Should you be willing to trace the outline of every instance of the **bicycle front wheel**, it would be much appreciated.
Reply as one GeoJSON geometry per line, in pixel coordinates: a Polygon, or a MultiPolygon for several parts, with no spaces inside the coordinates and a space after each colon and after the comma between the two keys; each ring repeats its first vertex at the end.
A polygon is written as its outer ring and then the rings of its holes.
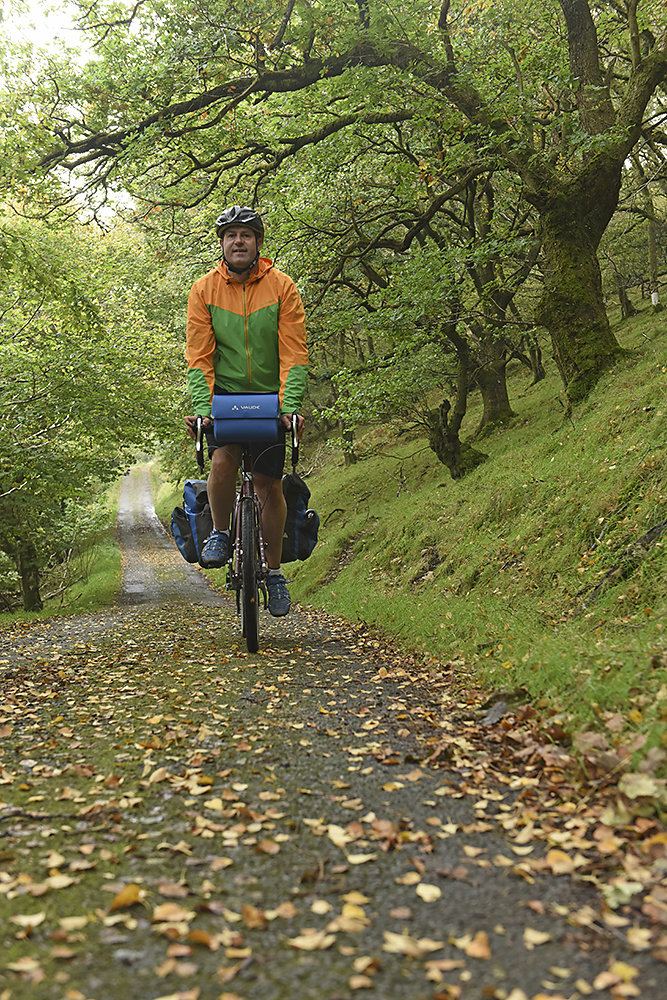
{"type": "Polygon", "coordinates": [[[259,608],[258,581],[260,565],[256,509],[252,499],[246,498],[241,501],[241,601],[242,628],[248,651],[255,653],[259,646],[259,608]]]}

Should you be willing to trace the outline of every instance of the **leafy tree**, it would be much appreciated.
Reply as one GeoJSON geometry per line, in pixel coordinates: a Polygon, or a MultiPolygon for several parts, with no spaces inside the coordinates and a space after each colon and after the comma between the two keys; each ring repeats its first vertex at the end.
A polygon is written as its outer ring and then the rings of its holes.
{"type": "Polygon", "coordinates": [[[179,349],[163,325],[169,292],[163,288],[161,304],[138,240],[127,233],[107,236],[77,227],[60,230],[30,224],[5,221],[0,231],[0,297],[5,335],[0,350],[0,504],[0,549],[13,560],[21,582],[24,607],[29,611],[41,607],[40,581],[48,568],[68,557],[98,526],[92,509],[103,485],[112,480],[131,458],[133,451],[160,433],[165,424],[175,422],[174,394],[169,390],[179,349]]]}
{"type": "MultiPolygon", "coordinates": [[[[407,121],[425,128],[433,115],[459,129],[460,141],[441,153],[450,171],[466,171],[480,159],[518,177],[538,216],[545,284],[537,318],[550,332],[559,369],[571,400],[582,398],[620,351],[605,315],[597,248],[617,205],[623,165],[640,137],[656,131],[649,104],[664,82],[667,63],[667,30],[658,0],[579,0],[452,3],[446,0],[439,9],[424,0],[406,6],[326,0],[316,5],[290,0],[280,8],[271,0],[193,5],[190,0],[144,1],[120,18],[115,4],[78,0],[79,15],[97,54],[81,73],[53,63],[47,75],[31,76],[29,99],[14,100],[5,113],[22,116],[26,134],[9,136],[24,164],[22,182],[28,186],[50,174],[50,189],[43,194],[74,204],[75,195],[106,200],[122,185],[147,204],[193,205],[263,181],[297,162],[301,151],[336,135],[342,144],[356,126],[407,121]],[[61,184],[64,170],[75,187],[61,184]]],[[[428,217],[414,220],[419,232],[428,225],[428,217]]]]}

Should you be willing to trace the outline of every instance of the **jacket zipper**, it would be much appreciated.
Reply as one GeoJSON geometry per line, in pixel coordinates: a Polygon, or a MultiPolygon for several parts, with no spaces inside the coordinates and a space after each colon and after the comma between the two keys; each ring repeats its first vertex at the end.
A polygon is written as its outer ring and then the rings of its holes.
{"type": "Polygon", "coordinates": [[[245,345],[247,360],[247,374],[248,388],[251,384],[251,360],[249,346],[249,333],[246,300],[246,285],[244,281],[243,286],[243,313],[244,327],[245,345]]]}

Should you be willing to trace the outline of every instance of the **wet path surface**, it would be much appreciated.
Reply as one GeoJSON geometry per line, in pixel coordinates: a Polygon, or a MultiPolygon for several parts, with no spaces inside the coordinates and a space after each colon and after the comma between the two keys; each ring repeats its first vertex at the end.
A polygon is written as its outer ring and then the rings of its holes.
{"type": "Polygon", "coordinates": [[[124,551],[124,588],[116,610],[4,632],[4,679],[0,717],[0,909],[3,938],[0,975],[1,1000],[207,1000],[370,997],[397,1000],[578,998],[589,995],[663,1000],[665,992],[659,940],[636,911],[607,908],[595,888],[581,879],[599,859],[600,827],[576,802],[566,802],[542,768],[509,766],[501,735],[491,740],[428,675],[363,632],[301,608],[282,621],[262,616],[263,650],[251,657],[243,649],[232,603],[184,563],[152,513],[145,473],[136,470],[123,484],[118,528],[124,551]],[[545,861],[555,849],[573,863],[558,877],[545,861]]]}

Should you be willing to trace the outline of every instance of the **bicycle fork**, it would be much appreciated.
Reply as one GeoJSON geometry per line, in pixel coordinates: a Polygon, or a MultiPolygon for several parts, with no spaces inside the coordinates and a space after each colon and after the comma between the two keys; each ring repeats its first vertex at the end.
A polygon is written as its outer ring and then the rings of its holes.
{"type": "Polygon", "coordinates": [[[265,581],[268,575],[268,564],[266,554],[266,548],[263,533],[260,501],[253,489],[252,477],[243,469],[241,469],[242,481],[240,489],[236,497],[232,522],[233,523],[232,538],[233,545],[226,588],[236,590],[237,613],[240,611],[240,593],[241,587],[243,550],[241,532],[241,520],[240,513],[242,500],[251,500],[255,508],[260,566],[259,565],[258,583],[263,595],[265,609],[268,601],[265,581]]]}

